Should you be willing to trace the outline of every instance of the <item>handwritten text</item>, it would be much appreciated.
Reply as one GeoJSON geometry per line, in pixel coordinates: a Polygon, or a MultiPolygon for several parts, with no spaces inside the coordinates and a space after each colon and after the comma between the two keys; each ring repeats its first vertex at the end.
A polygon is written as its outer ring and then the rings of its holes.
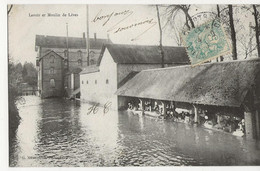
{"type": "MultiPolygon", "coordinates": [[[[99,110],[99,103],[96,103],[94,104],[90,107],[88,109],[87,115],[88,113],[88,115],[92,113],[93,114],[97,114],[97,113],[99,110]]],[[[104,114],[108,113],[111,107],[112,103],[113,102],[108,102],[110,101],[106,102],[103,106],[103,114],[104,114]]]]}

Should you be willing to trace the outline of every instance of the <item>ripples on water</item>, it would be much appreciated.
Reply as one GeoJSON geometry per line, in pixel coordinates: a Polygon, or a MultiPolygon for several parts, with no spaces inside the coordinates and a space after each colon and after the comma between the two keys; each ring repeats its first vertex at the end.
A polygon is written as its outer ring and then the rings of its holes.
{"type": "Polygon", "coordinates": [[[141,117],[125,112],[110,111],[104,115],[101,110],[96,114],[86,114],[90,105],[86,103],[77,104],[71,101],[60,99],[47,99],[43,100],[34,96],[25,96],[26,104],[18,104],[19,112],[22,120],[17,131],[17,135],[12,141],[10,148],[10,166],[161,166],[172,165],[176,166],[183,165],[260,165],[260,144],[254,141],[246,141],[242,138],[189,125],[156,119],[145,116],[141,117]]]}

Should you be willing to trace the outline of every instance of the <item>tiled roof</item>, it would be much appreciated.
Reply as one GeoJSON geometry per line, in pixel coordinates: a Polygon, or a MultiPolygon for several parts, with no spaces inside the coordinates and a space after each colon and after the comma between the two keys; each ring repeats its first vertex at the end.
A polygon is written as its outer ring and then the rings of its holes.
{"type": "MultiPolygon", "coordinates": [[[[114,62],[122,64],[160,64],[161,62],[161,57],[160,48],[157,46],[135,45],[113,44],[106,44],[103,48],[100,57],[98,61],[99,66],[103,56],[103,54],[105,49],[107,49],[111,55],[114,61],[114,62]]],[[[165,64],[188,64],[190,63],[186,51],[184,47],[177,47],[165,46],[163,47],[164,53],[164,58],[165,64]]]]}
{"type": "MultiPolygon", "coordinates": [[[[48,48],[67,48],[67,37],[49,36],[40,35],[36,35],[35,46],[38,46],[48,48]]],[[[77,37],[68,37],[68,48],[73,48],[86,49],[86,39],[82,37],[83,38],[77,37]]],[[[112,43],[111,40],[107,39],[98,39],[90,38],[90,49],[101,49],[103,45],[104,44],[108,43],[112,43]]]]}
{"type": "Polygon", "coordinates": [[[40,56],[39,61],[41,61],[41,59],[48,55],[52,53],[60,57],[60,58],[65,59],[64,57],[55,52],[55,51],[52,50],[48,52],[41,57],[40,56]]]}

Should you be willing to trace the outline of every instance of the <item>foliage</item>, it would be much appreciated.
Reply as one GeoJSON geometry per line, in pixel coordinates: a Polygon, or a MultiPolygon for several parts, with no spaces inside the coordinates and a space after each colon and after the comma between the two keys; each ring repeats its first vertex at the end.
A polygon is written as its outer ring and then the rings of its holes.
{"type": "Polygon", "coordinates": [[[26,63],[23,66],[22,74],[23,80],[23,81],[28,83],[29,85],[33,86],[37,86],[37,71],[33,64],[31,63],[24,62],[26,63]]]}
{"type": "Polygon", "coordinates": [[[8,84],[8,92],[9,112],[9,125],[10,135],[11,137],[14,133],[19,124],[20,118],[18,110],[16,106],[16,102],[20,101],[23,97],[19,96],[21,91],[20,88],[20,84],[25,82],[32,86],[36,86],[37,84],[37,71],[33,64],[25,62],[23,66],[21,63],[15,64],[9,60],[8,69],[8,77],[9,81],[8,84]]]}
{"type": "Polygon", "coordinates": [[[8,77],[9,75],[8,89],[9,115],[9,130],[10,138],[14,136],[15,131],[19,125],[20,119],[19,113],[15,103],[19,96],[18,95],[18,83],[22,80],[22,76],[20,71],[19,73],[19,69],[21,69],[21,65],[19,64],[15,66],[12,62],[9,61],[8,68],[8,77]]]}

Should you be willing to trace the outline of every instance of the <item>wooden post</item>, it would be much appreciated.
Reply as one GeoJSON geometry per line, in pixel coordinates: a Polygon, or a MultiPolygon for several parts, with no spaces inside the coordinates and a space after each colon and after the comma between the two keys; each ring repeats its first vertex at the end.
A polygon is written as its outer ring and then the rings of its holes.
{"type": "Polygon", "coordinates": [[[170,105],[173,105],[173,110],[175,113],[176,107],[176,102],[172,102],[174,101],[170,102],[173,103],[170,105]]]}
{"type": "Polygon", "coordinates": [[[153,102],[150,98],[149,103],[149,111],[152,111],[153,106],[153,102]]]}
{"type": "Polygon", "coordinates": [[[144,98],[142,101],[142,107],[145,112],[146,109],[146,105],[145,104],[146,100],[144,98]]]}
{"type": "Polygon", "coordinates": [[[256,137],[259,141],[260,139],[260,113],[257,109],[256,111],[255,117],[256,121],[256,137]]]}
{"type": "Polygon", "coordinates": [[[246,99],[243,105],[244,107],[244,112],[245,128],[245,132],[246,138],[250,139],[254,139],[256,138],[255,135],[255,129],[256,125],[254,124],[255,120],[255,116],[256,117],[254,112],[255,112],[252,99],[251,93],[249,94],[247,94],[246,99]]]}
{"type": "Polygon", "coordinates": [[[144,103],[142,99],[139,99],[141,108],[141,110],[144,110],[144,103]]]}
{"type": "Polygon", "coordinates": [[[220,124],[220,116],[221,115],[217,114],[217,124],[220,124]]]}
{"type": "Polygon", "coordinates": [[[246,111],[244,112],[245,124],[245,130],[246,138],[250,139],[254,139],[255,138],[254,134],[255,130],[254,132],[254,126],[253,122],[254,114],[250,111],[246,111]]]}
{"type": "Polygon", "coordinates": [[[163,110],[162,113],[165,118],[166,116],[166,103],[162,101],[161,100],[163,110]]]}
{"type": "Polygon", "coordinates": [[[194,122],[199,124],[200,122],[199,114],[198,113],[198,109],[196,105],[193,105],[194,109],[194,114],[195,114],[194,118],[194,122]]]}
{"type": "Polygon", "coordinates": [[[250,90],[246,96],[246,97],[243,104],[244,108],[245,129],[245,133],[247,138],[250,139],[255,139],[259,138],[259,113],[258,109],[259,109],[257,104],[258,102],[257,96],[255,90],[255,88],[254,88],[250,90]]]}

